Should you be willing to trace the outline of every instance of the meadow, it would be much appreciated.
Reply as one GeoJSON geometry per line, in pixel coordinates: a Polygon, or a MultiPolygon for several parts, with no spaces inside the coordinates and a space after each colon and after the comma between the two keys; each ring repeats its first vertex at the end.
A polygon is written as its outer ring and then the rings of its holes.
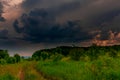
{"type": "Polygon", "coordinates": [[[37,66],[38,71],[43,72],[46,77],[47,78],[51,78],[51,80],[120,80],[120,59],[110,58],[112,57],[105,57],[107,56],[100,58],[94,61],[78,61],[80,62],[72,61],[60,61],[56,62],[50,61],[40,61],[37,66]]]}
{"type": "Polygon", "coordinates": [[[6,56],[4,61],[2,58],[0,61],[0,80],[120,80],[120,50],[120,46],[108,46],[106,47],[94,46],[83,48],[85,47],[67,47],[63,46],[65,47],[60,47],[49,49],[39,50],[33,53],[32,57],[25,59],[21,57],[19,61],[18,55],[6,60],[6,56]],[[8,60],[10,61],[7,61],[8,60]]]}

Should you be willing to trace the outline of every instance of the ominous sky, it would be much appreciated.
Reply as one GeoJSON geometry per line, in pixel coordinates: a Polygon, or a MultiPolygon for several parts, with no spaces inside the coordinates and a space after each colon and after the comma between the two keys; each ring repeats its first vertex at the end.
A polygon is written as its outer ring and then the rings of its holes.
{"type": "Polygon", "coordinates": [[[93,43],[97,43],[99,45],[104,45],[102,46],[109,45],[114,45],[119,44],[120,40],[120,0],[0,0],[0,48],[9,50],[11,55],[15,53],[19,53],[21,55],[26,56],[30,55],[35,51],[39,49],[48,48],[59,46],[68,45],[87,46],[93,43]]]}

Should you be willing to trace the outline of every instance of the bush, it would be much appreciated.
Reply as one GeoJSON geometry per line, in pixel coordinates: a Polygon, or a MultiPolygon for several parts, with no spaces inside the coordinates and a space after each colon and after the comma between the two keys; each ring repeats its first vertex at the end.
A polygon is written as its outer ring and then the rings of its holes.
{"type": "Polygon", "coordinates": [[[7,63],[5,59],[0,59],[0,64],[6,64],[7,63]]]}
{"type": "Polygon", "coordinates": [[[16,59],[14,57],[10,57],[7,59],[7,63],[13,63],[11,64],[16,63],[16,59]]]}
{"type": "Polygon", "coordinates": [[[53,57],[53,61],[58,62],[56,61],[60,61],[63,57],[63,55],[61,54],[56,53],[53,57]]]}

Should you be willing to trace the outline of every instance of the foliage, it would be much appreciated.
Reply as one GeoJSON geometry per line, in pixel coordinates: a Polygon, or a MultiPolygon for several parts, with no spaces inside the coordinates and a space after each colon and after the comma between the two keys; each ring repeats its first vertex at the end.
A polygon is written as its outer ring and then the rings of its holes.
{"type": "Polygon", "coordinates": [[[16,63],[16,58],[14,57],[11,57],[7,58],[7,63],[12,63],[10,64],[16,63]]]}
{"type": "Polygon", "coordinates": [[[120,64],[119,66],[120,59],[116,58],[114,58],[107,56],[104,56],[100,57],[100,58],[93,61],[86,61],[88,62],[81,61],[77,62],[79,61],[71,61],[65,62],[67,61],[61,61],[57,62],[57,65],[56,62],[50,61],[40,61],[37,66],[37,69],[42,72],[44,73],[44,75],[57,78],[57,80],[120,80],[120,64]]]}
{"type": "Polygon", "coordinates": [[[67,46],[69,47],[65,46],[67,47],[63,46],[50,49],[47,49],[39,50],[34,53],[33,52],[32,58],[36,60],[41,60],[41,57],[44,61],[46,59],[50,59],[50,57],[55,55],[56,53],[65,56],[63,57],[67,57],[70,56],[71,58],[72,59],[77,61],[82,60],[83,60],[87,57],[86,56],[92,61],[92,60],[96,60],[100,56],[106,55],[112,57],[118,57],[120,52],[120,46],[99,46],[93,45],[89,47],[71,47],[67,46]]]}
{"type": "Polygon", "coordinates": [[[6,50],[0,50],[0,59],[5,59],[9,57],[8,51],[6,50]]]}
{"type": "Polygon", "coordinates": [[[74,49],[70,51],[70,55],[73,60],[79,61],[80,59],[84,54],[84,50],[82,49],[74,49]]]}
{"type": "MultiPolygon", "coordinates": [[[[93,45],[89,47],[71,47],[63,46],[50,49],[39,50],[34,53],[33,54],[31,59],[31,57],[26,59],[25,58],[20,58],[20,54],[16,54],[12,57],[11,58],[6,50],[1,50],[0,53],[0,80],[16,80],[15,76],[16,77],[20,71],[20,70],[24,71],[24,79],[27,80],[40,80],[40,76],[41,74],[49,80],[120,80],[120,46],[99,46],[93,45]],[[20,60],[22,59],[22,61],[20,60]],[[38,62],[40,63],[37,63],[38,62]],[[21,67],[18,67],[19,66],[21,67]]],[[[41,80],[45,80],[43,79],[41,79],[41,80]]]]}
{"type": "Polygon", "coordinates": [[[56,53],[56,54],[52,56],[53,61],[55,62],[60,61],[63,57],[63,55],[56,53]]]}
{"type": "Polygon", "coordinates": [[[10,74],[6,74],[2,76],[0,76],[0,80],[18,80],[18,79],[14,77],[10,74]]]}
{"type": "Polygon", "coordinates": [[[16,61],[16,63],[20,62],[20,55],[19,54],[15,54],[14,57],[16,61]]]}
{"type": "Polygon", "coordinates": [[[0,59],[0,64],[6,64],[7,63],[5,59],[0,59]]]}

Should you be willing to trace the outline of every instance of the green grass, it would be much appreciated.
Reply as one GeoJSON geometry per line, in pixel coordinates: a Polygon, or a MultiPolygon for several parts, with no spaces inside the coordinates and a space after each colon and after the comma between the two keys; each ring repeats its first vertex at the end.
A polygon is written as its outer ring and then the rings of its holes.
{"type": "Polygon", "coordinates": [[[10,64],[0,65],[0,80],[46,80],[42,77],[44,76],[40,76],[42,75],[38,72],[37,71],[34,66],[36,66],[36,63],[38,62],[34,61],[25,61],[23,62],[14,64],[10,64]]]}
{"type": "Polygon", "coordinates": [[[53,61],[51,60],[47,61],[43,61],[35,62],[37,61],[24,62],[16,64],[10,64],[0,65],[0,80],[20,80],[20,75],[19,73],[22,69],[24,72],[23,71],[24,76],[24,80],[56,80],[120,80],[120,58],[116,57],[115,58],[107,56],[99,56],[97,59],[92,61],[87,58],[88,59],[77,61],[73,61],[69,59],[69,61],[67,58],[67,61],[62,59],[61,61],[53,61]],[[45,79],[46,78],[48,79],[45,79]]]}
{"type": "Polygon", "coordinates": [[[40,61],[37,66],[37,69],[42,72],[47,76],[56,78],[60,80],[120,80],[120,59],[118,58],[114,58],[106,56],[102,56],[100,57],[96,60],[92,61],[77,61],[79,62],[75,61],[60,61],[56,62],[50,61],[40,61]]]}
{"type": "Polygon", "coordinates": [[[0,76],[0,80],[18,80],[20,79],[16,78],[10,74],[6,73],[8,74],[5,74],[0,76]]]}

